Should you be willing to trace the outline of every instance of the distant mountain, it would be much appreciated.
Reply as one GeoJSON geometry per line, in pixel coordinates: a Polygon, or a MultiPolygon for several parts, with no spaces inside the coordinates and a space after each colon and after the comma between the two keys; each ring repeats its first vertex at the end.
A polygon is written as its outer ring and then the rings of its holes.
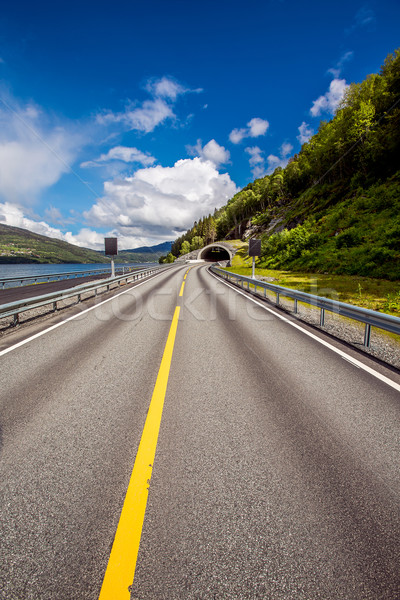
{"type": "Polygon", "coordinates": [[[93,250],[79,247],[57,239],[37,234],[25,229],[0,224],[0,263],[6,264],[13,263],[78,263],[82,264],[91,263],[108,263],[111,261],[100,253],[93,250]]]}
{"type": "Polygon", "coordinates": [[[152,246],[145,246],[127,250],[122,251],[124,252],[135,253],[143,253],[141,254],[149,253],[162,255],[167,254],[171,251],[173,241],[168,241],[152,246]]]}

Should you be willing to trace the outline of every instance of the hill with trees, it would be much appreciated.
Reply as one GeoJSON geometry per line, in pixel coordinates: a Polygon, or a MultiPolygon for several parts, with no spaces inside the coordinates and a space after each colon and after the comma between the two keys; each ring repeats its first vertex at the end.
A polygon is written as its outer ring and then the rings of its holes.
{"type": "MultiPolygon", "coordinates": [[[[83,248],[63,241],[38,234],[25,229],[0,224],[0,263],[4,264],[21,263],[52,263],[56,264],[67,263],[87,264],[94,263],[110,263],[110,258],[104,256],[104,252],[83,248]]],[[[144,247],[119,252],[115,262],[138,263],[157,262],[161,254],[171,249],[171,242],[165,242],[156,246],[144,247]]]]}
{"type": "Polygon", "coordinates": [[[93,250],[79,247],[57,239],[37,234],[25,229],[0,224],[0,263],[107,263],[111,260],[93,250]]]}
{"type": "Polygon", "coordinates": [[[259,261],[259,267],[368,276],[394,280],[400,277],[400,49],[387,57],[379,73],[369,75],[363,82],[350,85],[333,119],[321,123],[318,131],[289,162],[285,168],[278,167],[273,173],[251,183],[233,197],[225,206],[199,221],[173,244],[172,253],[176,256],[216,240],[233,239],[256,236],[262,239],[262,255],[259,261]]]}

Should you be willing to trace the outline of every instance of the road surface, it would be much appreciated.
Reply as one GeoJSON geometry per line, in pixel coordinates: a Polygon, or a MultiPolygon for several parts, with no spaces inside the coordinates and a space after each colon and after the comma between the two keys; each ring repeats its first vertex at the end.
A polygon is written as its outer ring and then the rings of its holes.
{"type": "Polygon", "coordinates": [[[0,598],[6,600],[93,600],[106,598],[140,600],[397,600],[400,596],[399,564],[400,498],[399,444],[400,440],[400,374],[366,357],[255,301],[215,278],[204,266],[180,267],[120,290],[74,307],[65,312],[3,337],[0,346],[0,424],[1,428],[0,467],[0,598]],[[156,449],[154,460],[145,453],[156,449]],[[145,509],[143,527],[139,516],[145,509]]]}

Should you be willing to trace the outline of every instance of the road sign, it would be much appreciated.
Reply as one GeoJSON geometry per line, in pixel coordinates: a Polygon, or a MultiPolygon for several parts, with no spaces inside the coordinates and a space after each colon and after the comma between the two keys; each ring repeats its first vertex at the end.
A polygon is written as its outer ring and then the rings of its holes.
{"type": "Polygon", "coordinates": [[[118,249],[117,238],[104,238],[105,244],[105,255],[107,256],[111,256],[111,277],[114,278],[115,276],[114,258],[118,253],[118,249]]]}
{"type": "Polygon", "coordinates": [[[117,240],[118,242],[117,238],[104,238],[105,246],[105,255],[108,256],[116,256],[118,253],[117,240]]]}
{"type": "Polygon", "coordinates": [[[249,248],[248,255],[253,257],[262,255],[261,254],[261,240],[257,239],[250,239],[249,242],[249,248]]]}

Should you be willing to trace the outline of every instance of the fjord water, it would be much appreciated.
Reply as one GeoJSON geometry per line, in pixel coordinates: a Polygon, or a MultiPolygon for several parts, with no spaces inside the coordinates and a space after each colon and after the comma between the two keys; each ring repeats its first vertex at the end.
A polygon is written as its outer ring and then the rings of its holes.
{"type": "MultiPolygon", "coordinates": [[[[95,270],[103,270],[108,268],[111,273],[111,265],[106,263],[78,264],[73,263],[63,264],[44,263],[40,264],[0,264],[0,280],[12,277],[28,277],[33,276],[76,272],[77,273],[84,271],[95,270]]],[[[132,267],[141,268],[139,267],[145,268],[156,263],[131,263],[127,264],[117,264],[116,269],[123,267],[128,268],[132,267]]]]}

